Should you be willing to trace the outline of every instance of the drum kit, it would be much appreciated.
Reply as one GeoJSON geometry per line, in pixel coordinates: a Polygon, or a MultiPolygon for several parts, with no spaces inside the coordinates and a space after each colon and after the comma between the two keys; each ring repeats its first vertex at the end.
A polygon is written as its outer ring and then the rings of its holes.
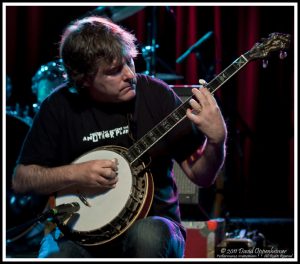
{"type": "MultiPolygon", "coordinates": [[[[29,106],[22,107],[18,104],[13,106],[7,105],[6,108],[6,138],[7,146],[6,155],[7,175],[12,175],[13,169],[22,145],[24,139],[32,124],[33,116],[38,110],[41,103],[54,89],[56,87],[63,82],[66,81],[66,75],[63,69],[62,65],[61,60],[55,60],[57,61],[52,61],[40,67],[32,79],[32,92],[36,95],[37,101],[31,107],[29,106]]],[[[11,90],[10,84],[8,81],[6,89],[7,91],[11,90]]],[[[8,181],[8,184],[11,184],[11,181],[8,181]]]]}
{"type": "MultiPolygon", "coordinates": [[[[6,217],[7,239],[7,247],[12,249],[21,245],[27,250],[37,233],[39,238],[37,244],[39,244],[41,231],[41,226],[36,224],[25,228],[17,234],[9,231],[29,221],[45,208],[47,202],[45,198],[15,194],[11,188],[13,171],[24,140],[32,124],[34,116],[39,109],[41,102],[59,85],[66,81],[67,77],[62,65],[62,60],[53,60],[41,66],[32,79],[32,92],[36,97],[36,102],[30,106],[26,106],[22,108],[17,104],[14,106],[6,105],[6,186],[7,190],[6,197],[6,217]]],[[[142,55],[146,62],[147,70],[143,73],[155,76],[166,81],[182,79],[184,77],[171,73],[156,73],[154,69],[154,64],[156,60],[156,55],[155,50],[158,46],[154,41],[156,29],[155,16],[153,12],[152,21],[153,28],[152,37],[152,44],[145,46],[142,50],[142,55]]],[[[121,21],[127,18],[145,8],[144,6],[121,7],[114,6],[110,7],[99,7],[85,15],[97,15],[109,17],[112,21],[117,22],[121,21]]],[[[6,86],[6,91],[8,97],[11,93],[11,86],[10,79],[7,77],[6,86]]]]}
{"type": "MultiPolygon", "coordinates": [[[[17,104],[13,106],[6,106],[6,219],[7,237],[6,241],[8,253],[13,255],[34,250],[38,248],[43,235],[44,227],[43,223],[38,222],[28,225],[25,223],[29,222],[46,208],[48,197],[33,195],[24,195],[15,193],[11,188],[13,171],[20,151],[24,140],[32,124],[34,114],[37,112],[42,101],[60,84],[66,80],[66,75],[62,67],[61,60],[56,60],[41,66],[32,79],[32,92],[36,95],[37,101],[31,107],[27,106],[22,108],[17,104]]],[[[8,81],[6,91],[10,91],[11,88],[8,81]]]]}

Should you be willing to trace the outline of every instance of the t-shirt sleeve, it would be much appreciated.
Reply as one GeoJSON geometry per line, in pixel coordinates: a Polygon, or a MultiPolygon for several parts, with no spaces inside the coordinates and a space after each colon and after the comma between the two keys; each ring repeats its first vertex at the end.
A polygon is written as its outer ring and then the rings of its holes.
{"type": "Polygon", "coordinates": [[[52,110],[57,108],[50,107],[51,102],[46,99],[41,105],[39,111],[34,118],[33,123],[27,135],[26,136],[17,161],[18,164],[35,164],[43,166],[55,166],[57,163],[57,150],[60,143],[60,133],[61,129],[57,122],[56,113],[52,110]]]}

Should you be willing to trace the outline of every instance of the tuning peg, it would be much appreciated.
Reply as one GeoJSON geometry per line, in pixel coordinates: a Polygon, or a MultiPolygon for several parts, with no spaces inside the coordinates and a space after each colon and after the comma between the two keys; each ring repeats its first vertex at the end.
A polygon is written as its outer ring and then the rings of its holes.
{"type": "Polygon", "coordinates": [[[281,49],[279,56],[280,59],[285,59],[287,56],[287,52],[286,51],[282,51],[281,49]]]}
{"type": "Polygon", "coordinates": [[[264,67],[262,68],[267,68],[268,64],[268,60],[263,60],[262,66],[264,67]]]}

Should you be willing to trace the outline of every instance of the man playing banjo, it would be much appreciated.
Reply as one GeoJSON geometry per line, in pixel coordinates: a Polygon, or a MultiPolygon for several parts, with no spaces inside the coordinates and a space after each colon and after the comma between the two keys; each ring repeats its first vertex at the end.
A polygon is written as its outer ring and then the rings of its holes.
{"type": "Polygon", "coordinates": [[[97,257],[151,257],[180,258],[184,256],[185,240],[185,230],[181,224],[177,188],[172,170],[173,162],[177,161],[189,179],[199,186],[208,186],[213,183],[224,161],[227,130],[219,108],[215,100],[206,88],[193,89],[194,99],[190,100],[188,109],[184,111],[185,119],[180,118],[179,110],[174,112],[182,103],[178,96],[163,82],[155,78],[136,73],[133,59],[138,55],[134,36],[109,20],[95,16],[87,17],[70,24],[64,32],[60,45],[60,55],[68,77],[68,82],[60,86],[43,101],[23,145],[13,179],[13,187],[16,192],[25,193],[34,193],[57,197],[57,203],[80,202],[80,209],[72,225],[67,224],[62,226],[71,229],[70,233],[63,231],[58,227],[43,238],[39,257],[62,257],[66,258],[97,257]],[[140,162],[143,166],[142,171],[136,172],[140,162]],[[91,195],[88,190],[94,190],[91,195]],[[169,118],[163,119],[172,113],[169,118]]]}

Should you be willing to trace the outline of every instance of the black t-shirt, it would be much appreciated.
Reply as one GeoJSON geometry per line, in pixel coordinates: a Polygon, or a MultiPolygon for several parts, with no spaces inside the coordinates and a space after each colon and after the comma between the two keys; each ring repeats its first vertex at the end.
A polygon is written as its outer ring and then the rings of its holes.
{"type": "MultiPolygon", "coordinates": [[[[57,89],[43,101],[34,119],[33,124],[24,142],[18,162],[22,164],[37,164],[42,166],[53,167],[69,164],[84,153],[100,146],[113,145],[129,148],[133,144],[132,139],[129,135],[129,130],[137,141],[182,103],[180,99],[164,82],[145,75],[137,74],[136,98],[130,102],[115,104],[105,104],[92,101],[83,90],[79,92],[66,84],[57,89]]],[[[180,163],[195,151],[203,142],[204,137],[191,123],[186,117],[185,119],[152,147],[149,151],[152,160],[150,169],[154,180],[155,189],[153,202],[149,214],[167,217],[180,224],[180,216],[178,196],[176,184],[172,169],[174,160],[180,163]]]]}

